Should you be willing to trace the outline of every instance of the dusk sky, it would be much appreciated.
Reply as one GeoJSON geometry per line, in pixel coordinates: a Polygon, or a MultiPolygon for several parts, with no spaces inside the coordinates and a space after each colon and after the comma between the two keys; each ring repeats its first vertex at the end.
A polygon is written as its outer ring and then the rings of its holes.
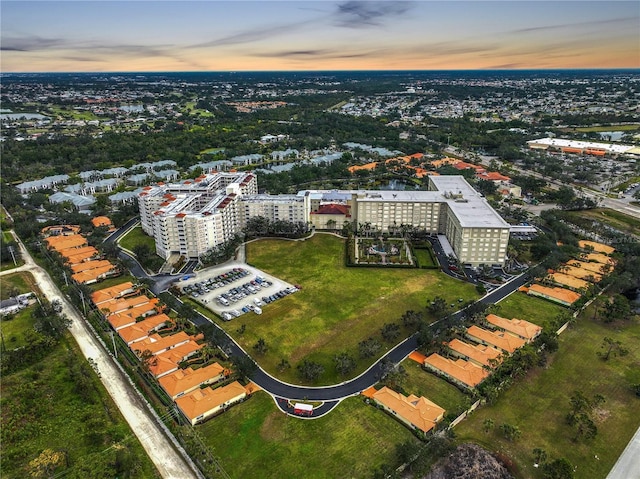
{"type": "Polygon", "coordinates": [[[389,1],[371,2],[349,1],[46,1],[20,1],[2,0],[0,4],[1,24],[1,48],[0,71],[5,72],[197,71],[291,70],[502,69],[581,68],[640,68],[640,1],[389,1]]]}

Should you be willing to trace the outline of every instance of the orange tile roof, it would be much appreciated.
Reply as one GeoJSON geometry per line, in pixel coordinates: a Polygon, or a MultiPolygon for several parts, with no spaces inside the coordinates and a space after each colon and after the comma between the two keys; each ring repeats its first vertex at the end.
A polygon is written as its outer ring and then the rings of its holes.
{"type": "Polygon", "coordinates": [[[132,346],[132,350],[143,352],[148,350],[154,355],[159,354],[182,344],[186,343],[193,338],[183,331],[179,331],[178,333],[162,337],[157,334],[153,334],[148,337],[136,342],[132,346]]]}
{"type": "Polygon", "coordinates": [[[461,160],[453,158],[447,158],[449,157],[437,160],[435,160],[431,161],[431,165],[435,168],[439,168],[445,165],[452,165],[461,162],[461,160]]]}
{"type": "Polygon", "coordinates": [[[201,416],[205,415],[211,411],[217,409],[224,404],[240,400],[246,397],[246,389],[239,382],[235,381],[227,385],[214,389],[208,388],[200,389],[176,399],[175,402],[184,414],[192,421],[201,416]]]}
{"type": "Polygon", "coordinates": [[[370,399],[372,399],[374,395],[377,391],[375,388],[375,387],[372,386],[362,391],[361,394],[370,399]]]}
{"type": "Polygon", "coordinates": [[[56,251],[60,251],[65,249],[84,246],[88,244],[86,238],[77,234],[66,236],[52,236],[45,238],[45,242],[47,242],[48,246],[56,251]]]}
{"type": "Polygon", "coordinates": [[[115,267],[109,263],[109,265],[107,266],[92,269],[73,274],[72,279],[79,283],[85,284],[89,284],[103,278],[107,277],[109,273],[115,271],[115,267]]]}
{"type": "Polygon", "coordinates": [[[117,298],[129,292],[135,291],[134,287],[132,282],[125,282],[120,284],[98,290],[91,294],[91,298],[93,302],[97,305],[102,302],[117,298]]]}
{"type": "Polygon", "coordinates": [[[378,164],[377,162],[371,162],[373,163],[369,163],[362,165],[357,165],[349,167],[348,169],[350,173],[353,173],[360,170],[372,170],[376,168],[378,164]]]}
{"type": "Polygon", "coordinates": [[[595,263],[576,260],[572,260],[567,263],[568,265],[581,268],[590,271],[597,273],[603,273],[604,265],[599,263],[595,263]]]}
{"type": "Polygon", "coordinates": [[[441,356],[436,353],[432,353],[425,361],[425,367],[430,367],[449,376],[471,388],[475,387],[487,377],[489,373],[481,367],[469,361],[461,359],[452,360],[441,356]]]}
{"type": "Polygon", "coordinates": [[[568,275],[561,273],[553,273],[547,276],[551,281],[560,285],[568,287],[575,290],[588,288],[592,284],[574,276],[568,275]]]}
{"type": "Polygon", "coordinates": [[[124,327],[118,330],[118,333],[123,340],[128,344],[145,339],[148,335],[161,328],[166,324],[171,322],[170,318],[165,314],[158,314],[160,315],[149,316],[143,320],[129,326],[124,327]]]}
{"type": "Polygon", "coordinates": [[[492,360],[499,360],[502,355],[502,352],[495,348],[487,345],[473,344],[467,343],[456,338],[449,342],[448,347],[452,350],[468,358],[472,361],[483,366],[490,366],[492,360]]]}
{"type": "Polygon", "coordinates": [[[184,369],[180,369],[172,373],[165,375],[158,380],[160,384],[170,397],[174,398],[182,393],[187,393],[202,385],[218,381],[224,378],[225,368],[216,362],[207,366],[196,369],[188,368],[184,369]]]}
{"type": "Polygon", "coordinates": [[[615,248],[605,244],[597,242],[585,240],[581,240],[577,242],[579,247],[585,249],[588,247],[592,248],[594,252],[603,253],[609,255],[615,252],[615,248]]]}
{"type": "Polygon", "coordinates": [[[111,221],[109,217],[103,216],[96,216],[98,217],[94,217],[91,221],[93,225],[93,226],[97,227],[106,226],[113,226],[111,221]]]}
{"type": "Polygon", "coordinates": [[[413,351],[413,352],[409,354],[408,358],[420,364],[424,364],[424,360],[427,357],[418,351],[413,351]]]}
{"type": "Polygon", "coordinates": [[[474,325],[467,329],[467,334],[470,338],[479,340],[487,343],[509,353],[513,353],[517,349],[521,347],[525,344],[524,340],[509,333],[496,331],[490,331],[474,325]]]}
{"type": "Polygon", "coordinates": [[[115,299],[105,301],[100,304],[100,309],[109,313],[117,313],[125,311],[129,309],[137,307],[151,302],[151,298],[149,298],[145,295],[132,296],[134,297],[115,299]]]}
{"type": "Polygon", "coordinates": [[[581,297],[581,295],[573,291],[567,289],[555,287],[552,288],[543,286],[539,284],[533,284],[529,287],[528,294],[541,297],[567,305],[571,305],[581,297]]]}
{"type": "Polygon", "coordinates": [[[480,165],[477,165],[469,163],[462,161],[461,161],[454,164],[453,165],[454,168],[460,170],[469,169],[473,169],[477,171],[475,172],[482,172],[486,171],[484,167],[480,165]]]}
{"type": "Polygon", "coordinates": [[[490,313],[486,318],[487,322],[499,328],[514,334],[523,339],[528,340],[535,339],[543,329],[541,327],[525,320],[515,318],[511,319],[504,318],[490,313]]]}
{"type": "Polygon", "coordinates": [[[156,304],[160,301],[156,298],[152,298],[149,303],[127,310],[121,313],[110,314],[107,318],[108,322],[117,330],[129,325],[135,323],[137,318],[141,316],[147,316],[153,313],[159,312],[159,308],[156,304]]]}
{"type": "Polygon", "coordinates": [[[73,248],[69,250],[64,250],[60,253],[66,260],[66,264],[72,265],[80,263],[86,260],[94,257],[100,255],[97,249],[91,246],[87,246],[85,247],[77,248],[73,248]]]}
{"type": "Polygon", "coordinates": [[[600,253],[589,253],[584,256],[584,257],[587,261],[596,262],[602,264],[609,264],[613,265],[617,262],[614,259],[600,253]]]}
{"type": "Polygon", "coordinates": [[[511,178],[507,176],[503,175],[498,172],[482,172],[484,173],[480,173],[476,174],[477,178],[489,181],[503,181],[507,182],[511,181],[511,178]]]}
{"type": "Polygon", "coordinates": [[[424,432],[431,430],[444,416],[445,410],[425,397],[418,397],[414,395],[405,396],[384,386],[373,395],[373,399],[390,410],[395,412],[397,416],[413,425],[424,432]]]}
{"type": "Polygon", "coordinates": [[[78,273],[98,268],[109,267],[113,267],[112,263],[107,260],[94,260],[92,261],[87,261],[72,265],[70,267],[73,273],[78,273]]]}
{"type": "Polygon", "coordinates": [[[598,273],[580,268],[575,267],[567,265],[563,265],[559,270],[561,272],[568,275],[584,280],[598,282],[602,279],[602,275],[598,273]]]}

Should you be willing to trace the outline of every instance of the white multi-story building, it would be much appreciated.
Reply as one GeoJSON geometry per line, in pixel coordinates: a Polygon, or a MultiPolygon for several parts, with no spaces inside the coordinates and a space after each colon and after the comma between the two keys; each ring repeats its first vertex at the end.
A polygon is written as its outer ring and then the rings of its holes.
{"type": "Polygon", "coordinates": [[[429,178],[429,191],[383,191],[363,190],[341,191],[302,191],[295,195],[273,195],[257,194],[257,181],[252,173],[220,173],[202,176],[191,182],[147,187],[138,198],[143,230],[156,239],[156,252],[165,259],[176,253],[195,259],[209,249],[228,240],[243,227],[251,217],[262,216],[272,221],[279,220],[308,223],[318,228],[339,228],[347,221],[380,231],[393,231],[405,224],[432,234],[440,235],[446,251],[455,254],[461,263],[477,264],[504,264],[509,236],[509,226],[491,207],[483,197],[470,186],[462,176],[434,176],[429,178]]]}

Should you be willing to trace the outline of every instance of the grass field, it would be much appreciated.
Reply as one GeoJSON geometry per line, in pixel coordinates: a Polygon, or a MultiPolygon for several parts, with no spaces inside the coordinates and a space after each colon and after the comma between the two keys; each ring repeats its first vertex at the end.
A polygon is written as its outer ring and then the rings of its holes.
{"type": "Polygon", "coordinates": [[[543,448],[551,458],[565,457],[577,468],[575,478],[604,478],[640,424],[640,401],[629,388],[630,384],[640,382],[640,324],[636,319],[633,323],[609,327],[588,319],[591,313],[587,310],[573,327],[561,335],[559,350],[547,366],[533,371],[526,377],[519,380],[508,390],[502,394],[494,405],[483,407],[455,428],[459,441],[473,441],[509,457],[523,478],[542,478],[541,472],[533,467],[533,448],[543,448]],[[580,390],[589,398],[596,394],[604,395],[606,401],[596,412],[597,436],[592,440],[573,441],[575,433],[564,421],[570,407],[569,398],[575,390],[580,390]],[[622,341],[630,354],[604,361],[596,356],[605,336],[622,341]],[[506,441],[496,428],[504,422],[516,426],[521,430],[521,437],[513,442],[506,441]],[[485,419],[492,419],[496,426],[488,433],[481,432],[485,419]]]}
{"type": "Polygon", "coordinates": [[[396,445],[412,440],[418,441],[409,430],[384,412],[364,403],[361,397],[349,398],[343,401],[327,416],[313,420],[303,420],[287,416],[278,410],[272,400],[266,393],[257,392],[247,401],[231,408],[223,414],[199,427],[199,432],[221,462],[224,469],[233,479],[248,478],[274,479],[289,478],[321,479],[348,478],[370,478],[374,470],[382,464],[392,462],[396,445]]]}
{"type": "Polygon", "coordinates": [[[573,217],[583,218],[591,220],[595,220],[627,233],[635,234],[639,234],[640,230],[640,220],[628,215],[606,208],[597,208],[595,209],[572,212],[566,212],[565,215],[570,219],[573,217]]]}
{"type": "MultiPolygon", "coordinates": [[[[357,268],[344,266],[344,244],[342,240],[331,235],[317,234],[303,243],[280,240],[265,240],[247,244],[247,257],[250,264],[290,283],[301,285],[303,289],[264,307],[262,316],[249,315],[221,325],[246,349],[250,350],[259,338],[264,338],[269,349],[265,355],[256,357],[261,366],[271,373],[285,380],[298,382],[294,366],[306,358],[324,365],[325,372],[318,382],[328,384],[345,380],[335,373],[332,360],[334,354],[347,351],[358,359],[358,343],[370,337],[376,337],[384,346],[377,357],[397,343],[385,343],[380,336],[380,329],[385,323],[394,322],[400,324],[400,317],[407,309],[423,310],[429,300],[438,295],[443,296],[448,302],[457,304],[459,298],[466,300],[479,297],[472,285],[451,278],[440,272],[411,269],[357,268]],[[293,367],[280,374],[275,367],[285,357],[293,367]],[[235,332],[242,324],[246,324],[246,331],[240,336],[235,332]]],[[[375,358],[359,361],[354,375],[368,367],[375,358]]]]}
{"type": "Polygon", "coordinates": [[[640,129],[640,124],[628,124],[626,125],[619,125],[601,126],[583,127],[579,127],[573,128],[574,131],[581,132],[593,132],[616,131],[632,131],[640,129]]]}
{"type": "Polygon", "coordinates": [[[424,370],[421,365],[411,359],[407,359],[401,363],[407,373],[407,379],[403,382],[403,387],[408,394],[414,394],[417,396],[423,396],[434,402],[446,410],[446,414],[453,414],[457,415],[466,409],[472,404],[469,396],[465,394],[459,389],[445,380],[435,375],[424,370]]]}
{"type": "Polygon", "coordinates": [[[413,248],[413,252],[417,259],[418,263],[421,267],[430,267],[437,266],[429,250],[424,248],[413,248]]]}
{"type": "Polygon", "coordinates": [[[140,226],[137,226],[131,230],[131,231],[121,238],[119,242],[120,246],[132,252],[136,245],[142,244],[146,244],[155,254],[155,242],[154,238],[149,236],[145,234],[140,226]]]}
{"type": "Polygon", "coordinates": [[[66,453],[68,467],[61,466],[54,471],[69,477],[95,477],[96,471],[101,471],[103,477],[140,478],[154,478],[158,476],[153,465],[98,379],[84,359],[72,338],[67,335],[61,342],[54,346],[42,360],[13,373],[2,375],[2,461],[0,467],[0,475],[4,478],[19,478],[30,477],[28,463],[35,459],[46,449],[66,453]]]}
{"type": "Polygon", "coordinates": [[[515,318],[529,321],[543,328],[547,328],[558,315],[567,309],[562,306],[541,298],[533,297],[521,292],[516,291],[494,306],[497,315],[510,319],[515,318]]]}

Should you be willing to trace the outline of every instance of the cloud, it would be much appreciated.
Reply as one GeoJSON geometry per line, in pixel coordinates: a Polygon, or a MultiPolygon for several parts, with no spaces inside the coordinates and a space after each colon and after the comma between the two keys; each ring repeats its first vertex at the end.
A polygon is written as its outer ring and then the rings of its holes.
{"type": "Polygon", "coordinates": [[[411,9],[411,3],[404,1],[382,1],[378,2],[366,1],[356,1],[350,0],[337,5],[337,9],[334,15],[335,23],[339,26],[351,28],[358,28],[374,26],[380,26],[385,21],[392,17],[398,17],[403,15],[411,9]]]}
{"type": "Polygon", "coordinates": [[[315,50],[312,49],[308,50],[289,50],[272,52],[254,53],[251,55],[255,57],[276,58],[294,58],[307,59],[311,58],[320,59],[337,59],[360,58],[364,58],[376,56],[379,52],[363,52],[345,53],[342,51],[326,49],[319,49],[315,50]]]}
{"type": "Polygon", "coordinates": [[[587,26],[594,26],[625,23],[633,22],[636,26],[638,21],[638,16],[634,16],[632,17],[624,17],[609,19],[597,20],[585,22],[559,24],[555,25],[537,26],[513,30],[508,33],[526,33],[557,30],[565,30],[571,28],[587,26]]]}
{"type": "Polygon", "coordinates": [[[28,52],[44,50],[63,46],[67,43],[65,40],[58,38],[46,38],[35,36],[30,36],[28,37],[11,37],[2,39],[2,43],[0,46],[0,51],[9,51],[28,52]]]}

